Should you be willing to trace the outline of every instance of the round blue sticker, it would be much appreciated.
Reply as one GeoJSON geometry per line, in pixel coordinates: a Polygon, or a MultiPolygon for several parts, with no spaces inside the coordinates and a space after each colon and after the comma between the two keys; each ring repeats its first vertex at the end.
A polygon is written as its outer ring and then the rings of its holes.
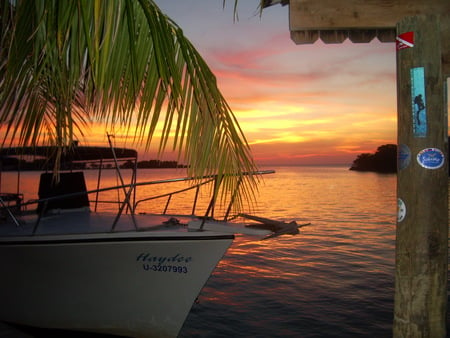
{"type": "Polygon", "coordinates": [[[419,152],[417,156],[417,160],[419,164],[423,167],[427,169],[437,169],[442,167],[444,163],[445,157],[442,151],[436,148],[426,148],[419,152]]]}
{"type": "Polygon", "coordinates": [[[405,169],[410,164],[411,156],[411,152],[409,148],[406,144],[400,144],[398,148],[398,166],[399,170],[405,169]]]}

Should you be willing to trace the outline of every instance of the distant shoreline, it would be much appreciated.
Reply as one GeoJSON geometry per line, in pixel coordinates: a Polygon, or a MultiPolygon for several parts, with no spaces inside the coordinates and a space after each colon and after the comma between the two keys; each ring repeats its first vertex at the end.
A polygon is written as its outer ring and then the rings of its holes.
{"type": "Polygon", "coordinates": [[[386,144],[378,147],[376,153],[363,153],[357,156],[349,170],[364,172],[391,173],[397,173],[397,144],[386,144]]]}
{"type": "MultiPolygon", "coordinates": [[[[37,160],[30,162],[19,160],[15,158],[12,158],[8,161],[4,161],[0,170],[4,172],[9,171],[51,171],[52,164],[45,163],[41,160],[37,160]]],[[[136,167],[138,169],[161,169],[172,168],[176,169],[185,168],[188,166],[180,164],[176,161],[169,161],[151,160],[149,161],[141,161],[137,162],[136,167]]],[[[90,162],[78,162],[74,163],[64,163],[60,169],[64,171],[71,170],[96,170],[100,169],[100,165],[98,163],[90,162]]],[[[128,161],[119,166],[120,169],[131,169],[135,168],[134,162],[128,161]]],[[[111,163],[102,164],[101,169],[103,170],[116,169],[111,163]]]]}

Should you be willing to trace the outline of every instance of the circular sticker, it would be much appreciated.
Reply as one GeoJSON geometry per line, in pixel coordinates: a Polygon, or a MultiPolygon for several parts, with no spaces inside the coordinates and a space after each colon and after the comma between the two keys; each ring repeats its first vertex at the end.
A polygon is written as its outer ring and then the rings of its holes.
{"type": "Polygon", "coordinates": [[[427,169],[437,169],[442,167],[444,163],[445,157],[442,151],[436,148],[426,148],[419,152],[417,156],[417,160],[419,164],[423,167],[427,169]]]}
{"type": "Polygon", "coordinates": [[[411,156],[411,152],[409,148],[406,144],[400,144],[398,148],[398,169],[401,170],[406,168],[410,164],[411,156]]]}
{"type": "Polygon", "coordinates": [[[402,199],[398,198],[398,203],[397,207],[398,211],[397,220],[399,222],[403,221],[406,216],[406,206],[402,199]]]}

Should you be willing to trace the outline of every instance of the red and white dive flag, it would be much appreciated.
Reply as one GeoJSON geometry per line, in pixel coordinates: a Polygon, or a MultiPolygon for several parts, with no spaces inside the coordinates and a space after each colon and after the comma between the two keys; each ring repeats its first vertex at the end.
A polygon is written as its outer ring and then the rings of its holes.
{"type": "Polygon", "coordinates": [[[414,47],[414,32],[405,32],[407,33],[403,33],[396,37],[396,44],[397,50],[414,47]]]}

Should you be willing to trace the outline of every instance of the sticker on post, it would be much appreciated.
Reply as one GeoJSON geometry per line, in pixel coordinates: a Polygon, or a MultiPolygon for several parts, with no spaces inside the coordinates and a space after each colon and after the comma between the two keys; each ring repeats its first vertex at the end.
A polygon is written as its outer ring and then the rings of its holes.
{"type": "Polygon", "coordinates": [[[445,158],[444,154],[440,149],[434,148],[426,148],[419,152],[417,156],[417,160],[420,165],[424,168],[429,169],[437,169],[441,168],[444,164],[445,158]]]}
{"type": "Polygon", "coordinates": [[[400,144],[398,148],[398,169],[400,170],[404,169],[409,166],[411,158],[411,152],[409,148],[406,144],[400,144]]]}
{"type": "Polygon", "coordinates": [[[397,50],[405,49],[406,48],[410,48],[414,47],[414,32],[405,32],[407,33],[403,33],[396,37],[396,46],[397,50]]]}
{"type": "Polygon", "coordinates": [[[424,67],[417,67],[410,70],[411,84],[411,97],[412,101],[411,103],[412,117],[413,133],[414,137],[427,137],[427,114],[426,107],[425,84],[425,76],[424,67]]]}
{"type": "Polygon", "coordinates": [[[397,211],[397,222],[401,222],[405,219],[406,215],[406,206],[402,199],[398,198],[397,211]]]}

